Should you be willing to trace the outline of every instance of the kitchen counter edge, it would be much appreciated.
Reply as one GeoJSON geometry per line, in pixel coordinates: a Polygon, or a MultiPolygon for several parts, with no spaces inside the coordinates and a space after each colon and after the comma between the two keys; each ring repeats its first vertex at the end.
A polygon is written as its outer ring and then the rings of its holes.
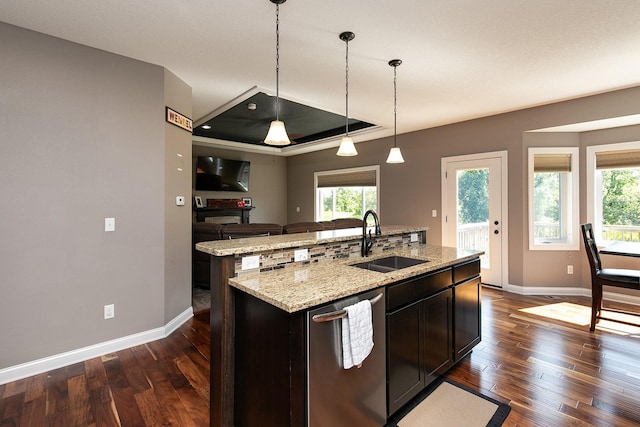
{"type": "Polygon", "coordinates": [[[287,312],[292,313],[308,309],[347,297],[459,264],[478,258],[484,252],[431,245],[421,244],[404,248],[399,248],[373,255],[367,259],[375,259],[393,255],[409,257],[429,261],[422,264],[385,273],[358,268],[350,265],[364,260],[361,258],[348,258],[313,264],[299,265],[277,270],[265,272],[241,273],[236,277],[228,279],[230,286],[262,300],[287,312]]]}
{"type": "MultiPolygon", "coordinates": [[[[337,242],[344,242],[362,239],[362,228],[349,228],[347,229],[328,230],[317,232],[300,233],[276,235],[265,237],[249,237],[241,239],[218,240],[196,243],[196,250],[215,256],[242,255],[243,254],[316,245],[337,242]]],[[[389,236],[410,233],[426,232],[429,227],[395,226],[382,226],[382,236],[389,236]]]]}

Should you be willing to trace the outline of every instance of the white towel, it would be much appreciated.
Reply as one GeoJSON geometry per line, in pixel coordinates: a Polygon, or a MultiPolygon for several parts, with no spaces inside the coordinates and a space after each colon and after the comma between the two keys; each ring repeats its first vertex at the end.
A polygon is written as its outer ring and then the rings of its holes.
{"type": "Polygon", "coordinates": [[[342,320],[343,369],[349,369],[354,366],[360,367],[365,358],[369,355],[374,346],[373,339],[372,311],[370,300],[364,300],[350,306],[345,307],[347,314],[342,320]]]}

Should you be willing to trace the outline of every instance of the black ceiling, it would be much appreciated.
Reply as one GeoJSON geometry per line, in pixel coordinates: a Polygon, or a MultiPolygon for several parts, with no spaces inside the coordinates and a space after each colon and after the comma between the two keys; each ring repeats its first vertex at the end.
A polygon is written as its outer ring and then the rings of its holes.
{"type": "MultiPolygon", "coordinates": [[[[194,128],[193,134],[198,136],[258,145],[266,145],[262,142],[266,136],[270,123],[276,117],[275,106],[276,97],[259,92],[249,98],[194,128]],[[250,109],[249,105],[255,105],[255,109],[250,109]],[[208,125],[211,129],[202,129],[208,125]]],[[[345,130],[345,116],[332,113],[287,100],[279,97],[280,112],[279,117],[284,123],[289,137],[293,144],[303,144],[343,134],[345,130]]],[[[374,126],[373,124],[354,119],[349,119],[349,132],[374,126]]]]}

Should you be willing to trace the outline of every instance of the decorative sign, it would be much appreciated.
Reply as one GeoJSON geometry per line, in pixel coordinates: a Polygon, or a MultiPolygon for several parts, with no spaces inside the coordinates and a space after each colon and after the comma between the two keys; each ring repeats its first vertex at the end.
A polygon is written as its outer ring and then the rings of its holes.
{"type": "Polygon", "coordinates": [[[194,131],[193,130],[193,124],[191,119],[175,111],[168,107],[166,107],[166,121],[179,127],[190,132],[194,131]]]}

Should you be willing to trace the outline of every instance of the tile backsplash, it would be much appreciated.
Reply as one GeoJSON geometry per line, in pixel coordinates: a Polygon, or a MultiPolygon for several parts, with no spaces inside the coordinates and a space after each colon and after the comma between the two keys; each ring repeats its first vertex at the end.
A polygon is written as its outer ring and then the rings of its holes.
{"type": "MultiPolygon", "coordinates": [[[[344,258],[361,258],[361,240],[352,240],[344,242],[339,242],[320,244],[312,246],[303,246],[281,250],[276,250],[250,253],[246,253],[235,258],[235,276],[242,272],[242,257],[260,255],[260,272],[267,271],[283,268],[296,264],[301,264],[319,263],[344,258]],[[294,250],[306,248],[309,250],[308,260],[296,262],[294,260],[294,250]]],[[[419,242],[411,242],[411,233],[406,234],[374,237],[374,244],[371,252],[374,256],[382,252],[401,247],[405,247],[419,244],[419,242]]],[[[246,272],[250,272],[255,273],[255,269],[246,272]]]]}

